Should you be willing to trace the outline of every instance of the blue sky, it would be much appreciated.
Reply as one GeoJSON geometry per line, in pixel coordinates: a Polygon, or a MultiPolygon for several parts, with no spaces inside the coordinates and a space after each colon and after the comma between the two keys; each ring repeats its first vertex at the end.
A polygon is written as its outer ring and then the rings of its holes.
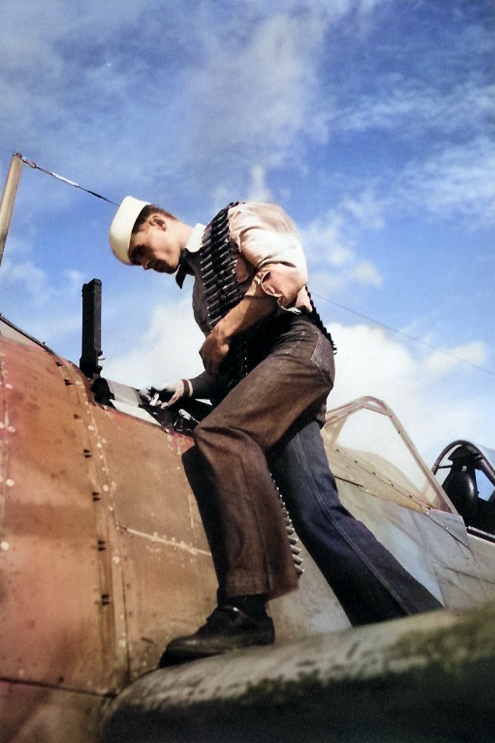
{"type": "MultiPolygon", "coordinates": [[[[304,239],[310,273],[309,288],[338,345],[336,386],[329,399],[330,408],[368,393],[390,404],[430,464],[445,444],[460,437],[494,447],[495,232],[494,225],[494,2],[488,0],[111,0],[0,0],[0,179],[3,184],[14,151],[116,202],[128,194],[160,204],[190,223],[207,221],[227,201],[251,198],[279,202],[294,217],[304,239]]],[[[80,355],[81,284],[97,277],[103,281],[103,375],[140,387],[200,372],[200,336],[190,312],[190,287],[181,294],[170,279],[118,264],[108,248],[107,233],[115,207],[25,166],[0,274],[0,312],[76,363],[80,355]]]]}

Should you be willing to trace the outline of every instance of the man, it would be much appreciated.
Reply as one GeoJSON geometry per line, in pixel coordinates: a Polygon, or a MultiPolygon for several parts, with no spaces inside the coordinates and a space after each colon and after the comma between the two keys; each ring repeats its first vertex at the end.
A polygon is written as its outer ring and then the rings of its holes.
{"type": "MultiPolygon", "coordinates": [[[[298,580],[272,473],[281,484],[288,508],[300,536],[334,590],[353,624],[361,624],[439,608],[439,602],[404,570],[371,533],[341,506],[317,426],[334,380],[333,344],[313,305],[306,287],[307,273],[303,249],[294,223],[278,205],[247,202],[232,204],[219,212],[206,228],[201,224],[191,227],[164,210],[127,196],[117,211],[110,230],[112,252],[124,263],[174,275],[180,287],[187,273],[194,276],[193,305],[195,318],[206,337],[200,351],[207,374],[214,379],[213,410],[195,429],[196,447],[207,477],[210,506],[216,514],[221,558],[214,560],[219,580],[218,606],[204,625],[193,636],[172,640],[162,658],[161,665],[202,657],[241,647],[273,643],[273,624],[266,612],[266,601],[296,589],[298,580]]],[[[186,381],[183,388],[189,392],[194,385],[186,381]]]]}

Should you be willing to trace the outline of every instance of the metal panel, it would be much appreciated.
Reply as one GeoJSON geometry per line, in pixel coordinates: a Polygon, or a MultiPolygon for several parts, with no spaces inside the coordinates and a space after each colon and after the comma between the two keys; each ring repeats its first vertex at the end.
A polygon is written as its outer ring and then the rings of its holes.
{"type": "Polygon", "coordinates": [[[203,622],[215,601],[217,583],[206,538],[196,503],[182,466],[181,456],[192,444],[191,439],[175,433],[168,433],[155,425],[146,423],[114,410],[98,406],[93,409],[95,424],[103,442],[104,456],[111,475],[111,488],[117,537],[112,545],[113,557],[120,561],[123,572],[131,678],[135,677],[155,667],[166,644],[173,636],[194,631],[203,622]]]}
{"type": "Polygon", "coordinates": [[[204,622],[205,618],[211,611],[215,602],[216,584],[210,555],[191,552],[182,545],[175,545],[141,535],[126,533],[123,538],[126,555],[124,567],[126,583],[126,598],[130,668],[130,675],[133,680],[144,673],[157,668],[159,658],[168,642],[174,637],[194,632],[204,622]]]}
{"type": "Polygon", "coordinates": [[[76,693],[58,688],[54,689],[49,687],[0,681],[1,735],[2,743],[64,743],[90,743],[100,740],[100,722],[102,711],[109,701],[97,695],[76,693]]]}
{"type": "Polygon", "coordinates": [[[114,496],[117,522],[122,529],[131,528],[139,532],[183,541],[188,544],[192,543],[207,550],[207,543],[194,499],[183,469],[181,455],[192,446],[192,440],[180,434],[166,432],[152,423],[148,424],[133,417],[112,409],[95,406],[93,410],[94,421],[103,442],[103,451],[111,477],[111,485],[114,496]]]}
{"type": "Polygon", "coordinates": [[[114,672],[119,664],[116,654],[114,607],[105,603],[101,596],[110,591],[105,585],[106,568],[102,567],[101,536],[98,532],[94,496],[99,487],[95,474],[93,451],[88,435],[87,404],[84,382],[60,359],[43,349],[20,345],[2,338],[2,412],[1,429],[3,454],[0,486],[4,505],[0,557],[2,564],[0,618],[1,631],[0,660],[3,677],[89,691],[105,691],[116,684],[114,672]]]}

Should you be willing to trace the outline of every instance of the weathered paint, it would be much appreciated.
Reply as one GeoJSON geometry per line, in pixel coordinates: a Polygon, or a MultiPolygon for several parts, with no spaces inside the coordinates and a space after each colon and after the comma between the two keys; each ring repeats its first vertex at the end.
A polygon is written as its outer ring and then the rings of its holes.
{"type": "Polygon", "coordinates": [[[18,738],[19,710],[14,698],[23,697],[23,718],[28,719],[41,697],[53,695],[52,690],[82,693],[100,707],[106,695],[114,695],[131,680],[154,666],[167,641],[178,631],[186,631],[200,624],[214,601],[216,582],[208,547],[194,499],[181,466],[180,452],[192,443],[184,437],[167,434],[158,427],[94,404],[86,380],[76,367],[35,344],[21,344],[1,338],[1,467],[0,476],[1,514],[0,673],[7,686],[2,686],[2,741],[18,738]]]}
{"type": "MultiPolygon", "coordinates": [[[[90,743],[97,740],[99,719],[105,706],[128,684],[154,669],[169,638],[196,630],[215,602],[216,582],[207,543],[195,501],[180,458],[192,444],[191,439],[133,415],[131,405],[118,410],[95,403],[86,379],[76,367],[32,339],[3,325],[0,318],[0,634],[0,711],[2,743],[90,743]]],[[[336,472],[343,501],[360,516],[402,562],[442,596],[448,607],[472,606],[493,591],[493,545],[467,535],[459,516],[435,499],[436,509],[424,504],[401,474],[337,446],[331,440],[326,442],[331,468],[336,472]]],[[[317,633],[342,630],[350,625],[330,589],[303,547],[305,571],[298,590],[269,604],[279,643],[297,641],[317,633]]],[[[238,667],[238,656],[220,659],[224,681],[231,684],[244,667],[238,667]]],[[[269,676],[259,680],[249,694],[278,689],[278,682],[269,676]]],[[[261,650],[267,661],[281,648],[261,650]]],[[[264,701],[278,697],[264,694],[264,701]]]]}
{"type": "Polygon", "coordinates": [[[493,740],[495,733],[495,603],[474,609],[459,619],[442,611],[342,632],[317,636],[293,644],[267,650],[252,649],[221,657],[198,661],[176,668],[158,670],[137,681],[117,698],[108,708],[103,734],[106,743],[159,743],[228,742],[259,743],[265,741],[323,743],[376,741],[381,743],[483,741],[493,740]]]}
{"type": "MultiPolygon", "coordinates": [[[[193,444],[190,438],[106,406],[95,404],[87,380],[74,365],[9,327],[0,336],[0,718],[2,722],[2,743],[60,742],[62,730],[64,741],[95,741],[95,721],[106,702],[136,678],[156,667],[160,656],[171,637],[195,631],[214,606],[217,586],[208,545],[196,504],[180,458],[193,444]]],[[[280,639],[296,639],[312,632],[349,624],[329,588],[306,554],[306,571],[300,596],[275,600],[271,609],[280,639]]]]}

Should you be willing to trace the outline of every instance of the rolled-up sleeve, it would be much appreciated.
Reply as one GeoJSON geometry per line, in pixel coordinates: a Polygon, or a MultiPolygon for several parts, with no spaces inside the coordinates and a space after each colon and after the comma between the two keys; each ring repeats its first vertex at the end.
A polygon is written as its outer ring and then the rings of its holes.
{"type": "Polygon", "coordinates": [[[279,205],[254,202],[245,202],[232,207],[229,212],[229,227],[231,237],[237,245],[242,257],[256,272],[246,293],[247,296],[263,293],[274,297],[281,307],[288,308],[294,303],[300,291],[307,282],[307,267],[303,248],[294,222],[279,205]]]}

